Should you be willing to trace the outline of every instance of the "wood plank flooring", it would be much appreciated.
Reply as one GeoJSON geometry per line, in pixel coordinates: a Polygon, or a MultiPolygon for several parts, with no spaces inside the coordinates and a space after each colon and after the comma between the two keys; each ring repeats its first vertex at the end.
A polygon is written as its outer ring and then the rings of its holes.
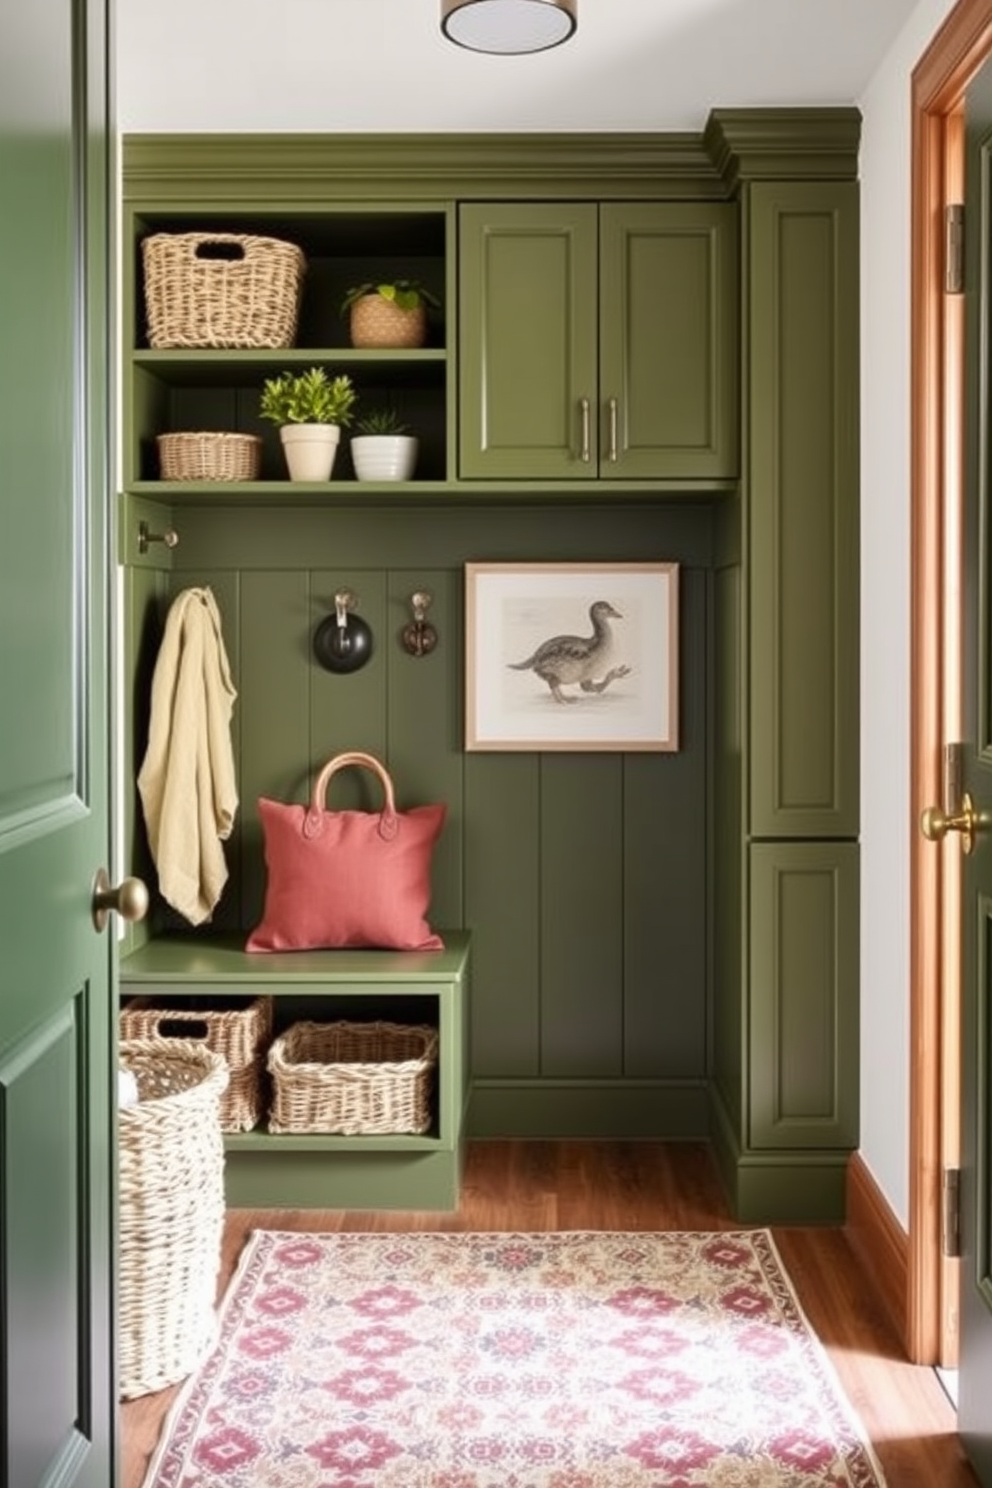
{"type": "MultiPolygon", "coordinates": [[[[231,1210],[226,1221],[220,1288],[226,1287],[247,1234],[254,1228],[331,1231],[458,1230],[713,1230],[737,1228],[726,1207],[708,1148],[699,1144],[508,1141],[471,1144],[468,1154],[461,1203],[455,1213],[231,1210]]],[[[842,1229],[773,1228],[772,1233],[810,1323],[826,1347],[841,1382],[871,1436],[891,1488],[979,1488],[958,1444],[955,1414],[932,1370],[910,1365],[842,1229]]],[[[139,1488],[167,1411],[178,1392],[177,1387],[121,1406],[121,1488],[139,1488]]]]}

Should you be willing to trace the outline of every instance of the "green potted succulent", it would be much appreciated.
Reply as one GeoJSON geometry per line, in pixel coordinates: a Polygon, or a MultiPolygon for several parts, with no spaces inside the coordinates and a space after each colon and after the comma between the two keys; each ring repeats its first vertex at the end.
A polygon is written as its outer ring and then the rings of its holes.
{"type": "Polygon", "coordinates": [[[350,446],[356,477],[361,481],[397,481],[408,480],[412,477],[416,463],[419,442],[392,407],[381,407],[369,411],[357,420],[355,434],[351,436],[350,446]]]}
{"type": "Polygon", "coordinates": [[[421,346],[426,342],[428,306],[439,310],[441,301],[419,281],[410,278],[381,282],[367,282],[351,287],[345,294],[341,307],[342,314],[348,316],[352,344],[357,347],[408,348],[421,346]]]}
{"type": "Polygon", "coordinates": [[[314,366],[300,373],[287,371],[264,382],[260,402],[260,416],[278,426],[291,480],[322,481],[330,478],[342,428],[348,427],[352,422],[357,395],[350,378],[343,374],[331,377],[324,367],[314,366]]]}

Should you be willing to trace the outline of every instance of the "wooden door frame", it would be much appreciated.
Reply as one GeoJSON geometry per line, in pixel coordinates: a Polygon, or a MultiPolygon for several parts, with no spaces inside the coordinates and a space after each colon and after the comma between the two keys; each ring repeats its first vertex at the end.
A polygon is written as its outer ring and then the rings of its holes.
{"type": "Polygon", "coordinates": [[[956,1150],[959,1094],[957,931],[960,901],[958,854],[926,844],[916,826],[923,806],[943,800],[943,749],[960,688],[954,659],[958,653],[960,617],[956,589],[963,423],[963,305],[944,290],[944,205],[962,197],[964,146],[961,114],[965,87],[992,52],[992,0],[957,0],[914,69],[911,96],[911,623],[910,1034],[910,1178],[906,1324],[907,1353],[918,1363],[955,1362],[957,1338],[956,1267],[941,1255],[942,1170],[948,1154],[956,1150]]]}

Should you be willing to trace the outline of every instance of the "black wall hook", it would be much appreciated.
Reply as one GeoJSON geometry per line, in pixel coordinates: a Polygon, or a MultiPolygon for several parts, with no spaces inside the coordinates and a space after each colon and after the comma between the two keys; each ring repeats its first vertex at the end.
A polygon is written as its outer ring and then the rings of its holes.
{"type": "Polygon", "coordinates": [[[313,650],[318,663],[327,670],[340,674],[358,671],[370,659],[373,649],[373,637],[371,629],[365,620],[352,612],[357,607],[358,597],[350,591],[344,590],[335,594],[335,610],[318,625],[313,638],[313,650]]]}

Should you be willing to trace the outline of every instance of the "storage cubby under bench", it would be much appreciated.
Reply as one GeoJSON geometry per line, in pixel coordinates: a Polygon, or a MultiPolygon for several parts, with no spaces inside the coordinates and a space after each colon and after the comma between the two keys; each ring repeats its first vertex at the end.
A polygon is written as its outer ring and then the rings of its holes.
{"type": "Polygon", "coordinates": [[[406,1024],[429,1024],[439,1031],[432,1128],[422,1135],[270,1134],[263,1120],[253,1131],[226,1134],[226,1200],[228,1207],[451,1210],[457,1207],[462,1163],[464,1119],[469,1095],[469,934],[464,931],[441,932],[446,946],[442,951],[326,950],[259,955],[244,952],[244,937],[163,936],[122,957],[119,976],[122,999],[141,995],[164,1007],[187,1004],[192,997],[223,1009],[225,997],[272,996],[275,1036],[298,1020],[322,1021],[380,1019],[406,1024]]]}

